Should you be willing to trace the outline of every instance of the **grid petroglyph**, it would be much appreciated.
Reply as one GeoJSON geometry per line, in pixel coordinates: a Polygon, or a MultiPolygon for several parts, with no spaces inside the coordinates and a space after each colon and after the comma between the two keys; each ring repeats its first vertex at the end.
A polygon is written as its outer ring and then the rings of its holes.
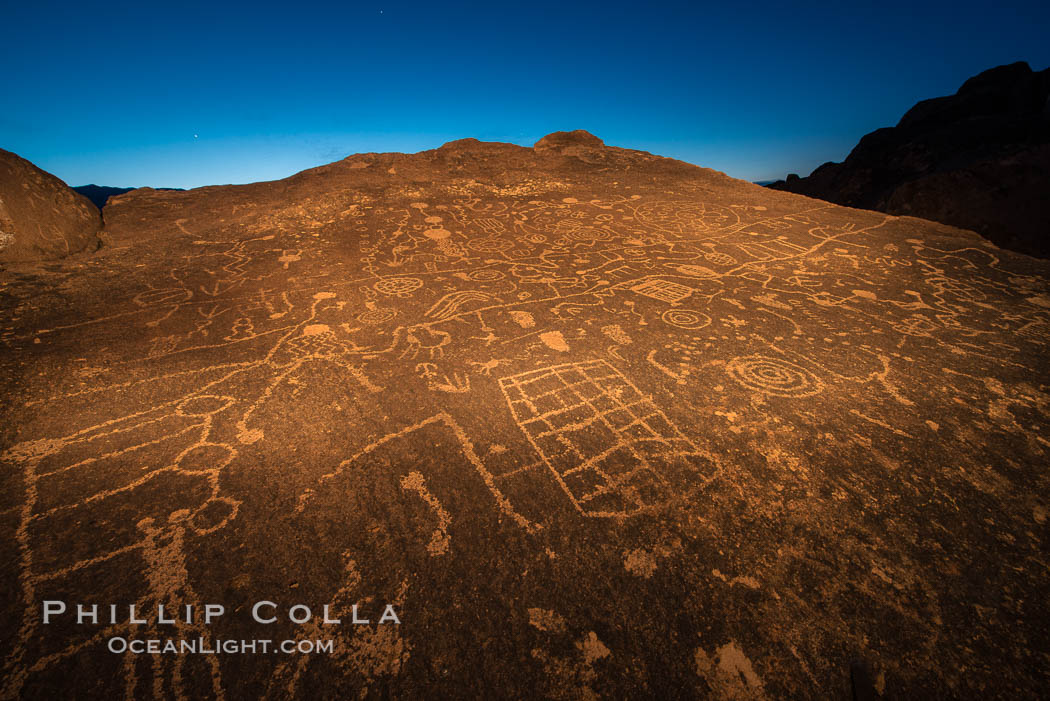
{"type": "Polygon", "coordinates": [[[586,516],[627,516],[666,504],[683,485],[676,483],[675,476],[686,471],[702,481],[705,476],[695,460],[700,451],[627,378],[603,359],[555,366],[503,378],[499,382],[515,420],[578,510],[586,516]]]}

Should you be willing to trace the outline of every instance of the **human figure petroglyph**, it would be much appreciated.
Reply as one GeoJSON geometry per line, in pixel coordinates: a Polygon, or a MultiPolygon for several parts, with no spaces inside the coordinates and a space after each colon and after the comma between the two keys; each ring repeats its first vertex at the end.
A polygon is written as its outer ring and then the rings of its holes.
{"type": "MultiPolygon", "coordinates": [[[[157,469],[134,481],[97,492],[75,503],[42,508],[39,489],[41,479],[60,473],[39,471],[42,462],[68,446],[75,446],[98,436],[121,437],[124,442],[135,441],[135,432],[151,422],[127,424],[110,431],[88,431],[59,440],[18,446],[3,457],[21,461],[29,489],[18,534],[22,555],[20,579],[27,605],[39,590],[78,571],[121,566],[127,557],[140,557],[148,594],[137,602],[140,609],[162,604],[172,609],[182,602],[197,600],[187,578],[183,545],[187,531],[202,536],[222,529],[237,513],[240,502],[220,495],[219,474],[237,452],[225,444],[209,442],[213,415],[224,407],[225,398],[201,396],[177,406],[177,414],[200,421],[190,432],[199,432],[197,441],[180,452],[171,465],[157,469]],[[157,516],[144,517],[118,541],[110,535],[109,551],[96,547],[87,558],[78,551],[56,559],[51,535],[37,524],[62,520],[65,515],[81,512],[154,484],[170,474],[204,477],[206,487],[198,495],[160,508],[157,516]],[[214,453],[201,463],[199,455],[217,449],[223,454],[216,463],[214,453]],[[190,503],[192,508],[179,508],[179,502],[190,503]],[[163,526],[155,526],[159,517],[164,519],[163,526]],[[39,552],[52,553],[43,559],[39,552]]],[[[111,636],[141,633],[136,627],[110,627],[89,640],[77,642],[40,660],[30,671],[39,672],[111,636]]],[[[17,643],[5,665],[15,667],[27,647],[44,635],[35,603],[27,608],[17,643]]],[[[165,684],[181,695],[182,659],[177,660],[170,665],[159,659],[152,669],[154,691],[165,684]]],[[[135,690],[139,678],[134,654],[124,658],[127,690],[135,690]]],[[[219,666],[212,660],[211,675],[215,697],[223,697],[219,666]]],[[[26,683],[25,668],[9,676],[8,693],[26,683]]],[[[111,460],[150,445],[142,442],[100,457],[111,460]]],[[[208,636],[196,623],[179,622],[176,627],[180,632],[208,636]]],[[[90,458],[71,467],[83,470],[96,460],[90,458]]]]}

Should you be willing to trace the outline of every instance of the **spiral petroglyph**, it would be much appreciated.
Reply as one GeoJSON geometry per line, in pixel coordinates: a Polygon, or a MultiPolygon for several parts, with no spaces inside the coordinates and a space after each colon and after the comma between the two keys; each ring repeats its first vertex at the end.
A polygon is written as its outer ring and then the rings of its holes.
{"type": "Polygon", "coordinates": [[[823,383],[812,373],[797,365],[781,359],[765,356],[754,355],[748,357],[735,359],[729,362],[726,369],[730,376],[746,388],[775,396],[798,398],[811,396],[822,391],[823,383]]]}

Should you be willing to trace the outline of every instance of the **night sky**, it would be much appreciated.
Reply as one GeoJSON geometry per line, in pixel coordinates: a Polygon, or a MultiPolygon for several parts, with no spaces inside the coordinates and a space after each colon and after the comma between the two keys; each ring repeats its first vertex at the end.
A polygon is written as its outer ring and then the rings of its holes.
{"type": "Polygon", "coordinates": [[[839,3],[796,10],[791,3],[607,3],[419,2],[243,4],[209,2],[74,4],[5,1],[0,22],[0,147],[16,152],[73,185],[184,187],[275,179],[361,151],[420,151],[463,136],[530,145],[549,131],[585,128],[612,145],[643,149],[716,169],[747,180],[776,179],[791,171],[805,175],[822,162],[844,158],[863,133],[891,125],[918,100],[954,92],[967,77],[994,66],[1024,59],[1037,71],[1050,65],[1050,2],[924,3],[920,9],[907,2],[839,3]]]}

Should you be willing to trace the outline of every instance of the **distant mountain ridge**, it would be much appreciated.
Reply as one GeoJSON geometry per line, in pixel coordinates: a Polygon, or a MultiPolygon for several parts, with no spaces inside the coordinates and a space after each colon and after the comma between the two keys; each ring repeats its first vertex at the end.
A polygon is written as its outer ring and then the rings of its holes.
{"type": "MultiPolygon", "coordinates": [[[[70,189],[85,196],[91,201],[101,210],[106,204],[110,197],[126,193],[138,188],[126,187],[122,187],[100,186],[93,184],[86,185],[73,187],[70,189]]],[[[182,190],[182,188],[154,188],[160,190],[182,190]]]]}
{"type": "Polygon", "coordinates": [[[923,100],[910,109],[894,127],[881,128],[863,137],[843,163],[825,163],[804,179],[793,174],[769,187],[830,201],[842,205],[930,219],[980,233],[999,246],[1043,257],[1050,257],[1050,93],[1050,69],[1034,72],[1027,63],[1020,62],[993,68],[967,80],[954,95],[923,100]]]}

